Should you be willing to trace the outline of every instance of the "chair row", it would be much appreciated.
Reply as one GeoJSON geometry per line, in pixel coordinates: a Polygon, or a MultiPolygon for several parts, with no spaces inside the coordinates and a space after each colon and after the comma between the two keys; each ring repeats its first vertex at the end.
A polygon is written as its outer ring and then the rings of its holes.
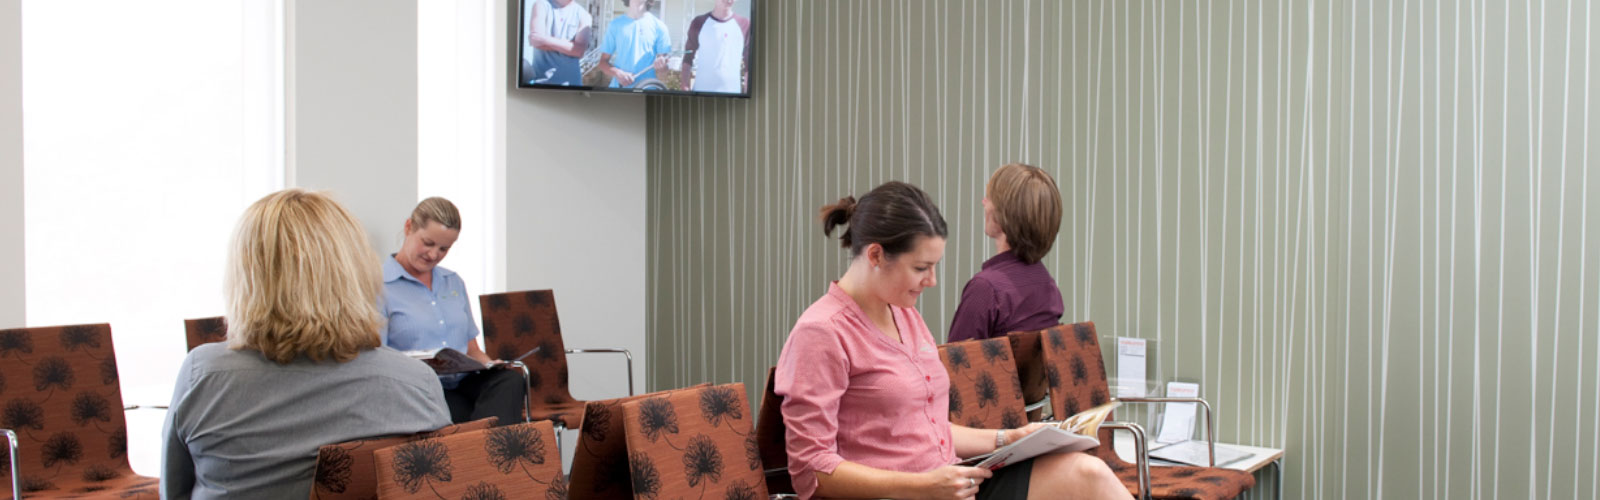
{"type": "Polygon", "coordinates": [[[556,449],[553,423],[548,420],[493,428],[493,418],[457,425],[421,435],[370,439],[323,446],[319,452],[311,498],[315,500],[460,498],[631,499],[695,497],[755,500],[769,498],[743,384],[708,385],[585,403],[584,420],[569,477],[562,474],[561,453],[556,449]]]}
{"type": "MultiPolygon", "coordinates": [[[[520,358],[527,371],[528,404],[526,414],[526,421],[552,421],[559,439],[564,430],[581,428],[585,402],[572,397],[569,387],[568,354],[621,354],[626,362],[628,396],[635,394],[633,382],[633,360],[630,350],[619,348],[567,348],[564,343],[553,290],[532,290],[479,295],[481,320],[486,352],[496,359],[511,360],[520,358]]],[[[184,320],[189,351],[205,343],[223,341],[226,336],[226,324],[221,316],[184,320]]]]}

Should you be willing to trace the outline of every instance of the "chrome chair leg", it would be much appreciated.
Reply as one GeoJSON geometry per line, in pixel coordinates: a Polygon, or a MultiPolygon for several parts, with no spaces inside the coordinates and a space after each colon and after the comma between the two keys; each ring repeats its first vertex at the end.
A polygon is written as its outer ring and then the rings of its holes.
{"type": "Polygon", "coordinates": [[[509,361],[504,364],[521,370],[524,376],[525,388],[525,392],[523,400],[524,406],[524,423],[531,423],[531,373],[528,367],[522,361],[509,361]]]}
{"type": "Polygon", "coordinates": [[[19,469],[20,455],[20,442],[16,433],[9,429],[0,429],[0,433],[3,433],[8,443],[9,463],[11,480],[12,498],[17,499],[21,499],[20,478],[19,469]]]}

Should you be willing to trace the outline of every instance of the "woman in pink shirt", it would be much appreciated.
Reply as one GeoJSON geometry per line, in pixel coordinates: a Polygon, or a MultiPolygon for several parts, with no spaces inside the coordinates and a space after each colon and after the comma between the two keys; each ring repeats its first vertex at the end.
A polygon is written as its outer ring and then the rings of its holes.
{"type": "Polygon", "coordinates": [[[786,445],[793,482],[800,497],[972,499],[1129,498],[1128,493],[1102,461],[1082,453],[1047,455],[995,471],[954,465],[959,458],[983,454],[1039,428],[1040,424],[1009,430],[973,429],[948,422],[949,380],[928,327],[914,307],[922,291],[936,284],[934,268],[942,257],[947,230],[940,213],[925,193],[910,184],[890,181],[860,198],[847,197],[821,210],[825,236],[848,224],[840,239],[854,257],[846,273],[803,313],[782,350],[775,379],[775,392],[783,398],[782,411],[788,431],[786,445]]]}

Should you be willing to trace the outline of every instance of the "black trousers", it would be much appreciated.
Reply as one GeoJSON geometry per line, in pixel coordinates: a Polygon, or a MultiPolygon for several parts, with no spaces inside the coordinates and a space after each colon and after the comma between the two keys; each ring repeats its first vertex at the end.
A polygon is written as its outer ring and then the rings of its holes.
{"type": "Polygon", "coordinates": [[[454,423],[462,423],[492,416],[499,418],[497,425],[508,425],[522,423],[526,385],[521,370],[505,369],[490,369],[468,374],[454,389],[445,389],[444,395],[454,423]]]}

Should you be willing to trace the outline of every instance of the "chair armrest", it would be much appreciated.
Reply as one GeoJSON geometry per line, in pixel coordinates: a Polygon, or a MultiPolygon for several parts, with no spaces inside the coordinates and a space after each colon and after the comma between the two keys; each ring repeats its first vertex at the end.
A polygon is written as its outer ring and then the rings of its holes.
{"type": "Polygon", "coordinates": [[[1042,409],[1048,406],[1050,402],[1048,394],[1046,397],[1038,401],[1031,403],[1025,404],[1025,412],[1030,412],[1042,409]]]}
{"type": "Polygon", "coordinates": [[[20,441],[17,435],[13,430],[7,429],[0,429],[0,434],[3,434],[8,443],[7,451],[9,454],[9,463],[11,482],[12,498],[17,499],[21,499],[20,478],[19,470],[20,452],[20,441]]]}
{"type": "Polygon", "coordinates": [[[628,389],[628,395],[631,396],[635,395],[633,376],[633,359],[629,350],[620,348],[586,348],[578,349],[570,348],[565,351],[569,354],[602,353],[621,353],[626,357],[628,389]]]}
{"type": "Polygon", "coordinates": [[[511,360],[498,365],[504,369],[520,371],[524,378],[524,383],[525,392],[523,397],[524,409],[523,411],[524,423],[531,422],[531,375],[530,370],[523,361],[511,360]]]}
{"type": "Polygon", "coordinates": [[[1207,426],[1208,462],[1210,467],[1216,467],[1215,458],[1215,426],[1212,408],[1208,402],[1200,398],[1174,397],[1130,397],[1128,398],[1117,398],[1118,401],[1125,403],[1140,403],[1144,404],[1159,403],[1199,403],[1204,410],[1207,426]]]}
{"type": "MultiPolygon", "coordinates": [[[[1139,480],[1140,496],[1143,500],[1150,500],[1151,496],[1148,452],[1145,432],[1140,425],[1128,422],[1107,421],[1101,424],[1100,429],[1121,429],[1130,431],[1134,437],[1136,458],[1135,457],[1139,480]]],[[[1114,445],[1102,442],[1102,446],[1114,445]]]]}
{"type": "Polygon", "coordinates": [[[170,407],[163,405],[129,405],[124,407],[124,411],[128,411],[142,409],[146,408],[153,409],[166,410],[170,407]]]}

